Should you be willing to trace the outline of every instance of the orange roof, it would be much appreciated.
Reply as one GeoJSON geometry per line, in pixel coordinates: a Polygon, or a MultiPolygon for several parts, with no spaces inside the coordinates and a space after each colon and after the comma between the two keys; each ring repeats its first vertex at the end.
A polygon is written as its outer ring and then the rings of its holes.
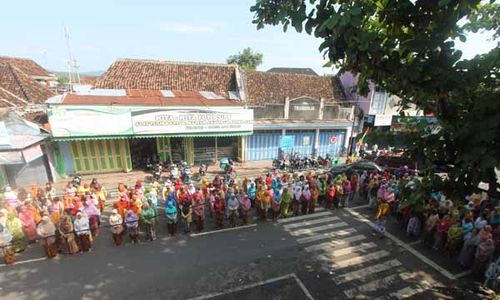
{"type": "Polygon", "coordinates": [[[101,96],[93,95],[71,94],[66,94],[61,104],[66,105],[106,105],[155,106],[243,106],[243,102],[226,99],[208,99],[204,97],[198,92],[173,90],[174,97],[164,97],[160,90],[129,89],[126,96],[101,96]]]}
{"type": "Polygon", "coordinates": [[[12,57],[6,56],[0,56],[0,63],[12,65],[14,66],[29,76],[51,77],[53,76],[37,63],[31,59],[27,58],[12,57]]]}

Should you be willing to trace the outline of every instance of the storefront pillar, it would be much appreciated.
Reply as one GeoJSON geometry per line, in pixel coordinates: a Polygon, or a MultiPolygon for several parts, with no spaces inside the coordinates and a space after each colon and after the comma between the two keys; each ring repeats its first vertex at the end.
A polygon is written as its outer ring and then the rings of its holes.
{"type": "Polygon", "coordinates": [[[319,148],[320,142],[320,130],[318,127],[315,132],[315,137],[313,153],[314,156],[317,156],[319,148]]]}
{"type": "Polygon", "coordinates": [[[184,156],[187,164],[189,165],[193,165],[194,163],[194,145],[193,138],[191,137],[186,137],[182,140],[184,140],[184,156]]]}
{"type": "Polygon", "coordinates": [[[241,136],[239,137],[238,138],[238,155],[243,163],[244,162],[246,161],[246,153],[245,148],[246,150],[246,136],[241,136]]]}
{"type": "Polygon", "coordinates": [[[131,157],[130,152],[128,140],[124,139],[122,139],[117,141],[119,144],[120,154],[120,158],[122,162],[123,170],[125,172],[130,172],[132,169],[131,157]]]}

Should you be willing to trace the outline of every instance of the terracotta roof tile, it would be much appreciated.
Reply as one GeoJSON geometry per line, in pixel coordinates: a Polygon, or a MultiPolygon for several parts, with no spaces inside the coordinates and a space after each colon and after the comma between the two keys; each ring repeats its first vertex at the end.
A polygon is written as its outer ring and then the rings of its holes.
{"type": "Polygon", "coordinates": [[[4,64],[8,64],[14,66],[29,76],[51,77],[52,75],[48,72],[41,66],[31,59],[5,56],[0,56],[0,63],[4,64]]]}
{"type": "Polygon", "coordinates": [[[121,59],[112,64],[108,70],[98,79],[95,86],[96,88],[125,89],[138,89],[161,90],[166,89],[188,91],[211,91],[226,97],[229,96],[227,92],[237,90],[235,74],[235,66],[232,65],[220,64],[191,63],[160,61],[121,59]]]}
{"type": "Polygon", "coordinates": [[[25,100],[30,104],[40,104],[42,103],[54,95],[47,87],[39,83],[24,73],[16,67],[8,64],[0,64],[0,88],[4,89],[4,97],[7,97],[5,91],[14,96],[25,100]]]}
{"type": "Polygon", "coordinates": [[[287,97],[291,99],[305,96],[317,99],[324,98],[326,102],[335,102],[345,100],[345,95],[337,77],[329,76],[318,76],[284,73],[262,72],[255,71],[245,73],[247,88],[247,97],[249,102],[256,105],[269,104],[279,104],[283,103],[287,97]]]}
{"type": "Polygon", "coordinates": [[[159,90],[128,89],[127,92],[127,96],[104,96],[88,95],[66,94],[62,102],[63,105],[128,105],[132,106],[136,105],[153,106],[241,106],[245,105],[241,101],[237,101],[226,99],[218,99],[214,100],[206,99],[197,92],[173,90],[175,97],[164,97],[159,90]]]}
{"type": "Polygon", "coordinates": [[[89,85],[93,86],[95,85],[98,78],[98,76],[83,76],[81,77],[80,78],[80,84],[85,85],[89,85]]]}

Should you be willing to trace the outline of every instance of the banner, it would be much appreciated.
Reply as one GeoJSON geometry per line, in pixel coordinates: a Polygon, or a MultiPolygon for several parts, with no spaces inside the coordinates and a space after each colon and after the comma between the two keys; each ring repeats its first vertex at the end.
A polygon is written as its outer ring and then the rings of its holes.
{"type": "Polygon", "coordinates": [[[215,109],[161,109],[133,111],[131,114],[133,130],[134,134],[175,134],[192,133],[229,132],[251,132],[253,129],[253,110],[241,108],[233,109],[215,109]]]}
{"type": "Polygon", "coordinates": [[[96,108],[70,108],[59,107],[48,110],[48,115],[53,137],[80,137],[95,136],[118,135],[133,135],[130,117],[130,109],[110,107],[96,108]]]}
{"type": "Polygon", "coordinates": [[[392,120],[392,115],[387,115],[377,114],[376,116],[375,114],[375,119],[374,126],[391,126],[392,120]]]}

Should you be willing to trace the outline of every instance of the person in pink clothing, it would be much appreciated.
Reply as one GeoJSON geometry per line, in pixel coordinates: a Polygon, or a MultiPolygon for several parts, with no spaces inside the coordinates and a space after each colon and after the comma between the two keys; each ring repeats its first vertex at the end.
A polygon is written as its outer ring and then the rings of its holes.
{"type": "Polygon", "coordinates": [[[26,238],[29,242],[32,242],[36,240],[37,236],[37,226],[35,220],[35,215],[32,210],[28,208],[26,204],[22,206],[21,205],[20,211],[18,216],[21,221],[22,225],[22,228],[26,238]]]}
{"type": "Polygon", "coordinates": [[[205,201],[202,193],[200,189],[196,188],[195,192],[192,194],[193,204],[193,210],[195,222],[197,231],[200,232],[202,231],[204,227],[205,211],[205,201]]]}

